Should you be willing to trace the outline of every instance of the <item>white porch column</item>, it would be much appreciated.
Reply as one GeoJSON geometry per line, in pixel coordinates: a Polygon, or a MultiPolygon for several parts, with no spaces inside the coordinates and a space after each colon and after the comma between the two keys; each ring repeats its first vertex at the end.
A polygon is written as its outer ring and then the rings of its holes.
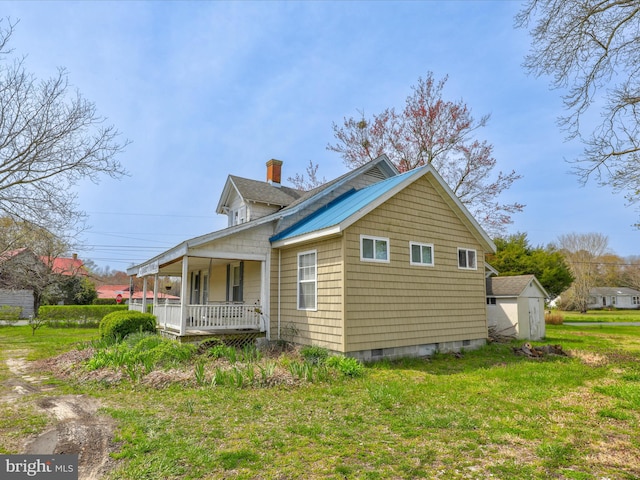
{"type": "Polygon", "coordinates": [[[181,314],[180,335],[185,335],[186,331],[186,325],[188,310],[188,256],[184,255],[182,261],[182,271],[181,294],[181,314]]]}
{"type": "Polygon", "coordinates": [[[158,283],[159,275],[157,272],[154,276],[154,290],[153,295],[154,295],[153,299],[153,303],[154,313],[156,308],[158,304],[158,283]]]}
{"type": "Polygon", "coordinates": [[[143,278],[143,283],[142,308],[142,312],[145,313],[147,312],[147,288],[148,290],[147,282],[147,278],[145,275],[143,278]]]}
{"type": "Polygon", "coordinates": [[[270,269],[271,253],[268,252],[265,261],[261,262],[261,301],[262,317],[261,326],[266,332],[266,336],[267,340],[270,340],[270,269]]]}
{"type": "Polygon", "coordinates": [[[133,281],[134,277],[130,275],[129,279],[129,283],[128,302],[128,309],[130,310],[132,309],[132,305],[133,285],[133,281]]]}

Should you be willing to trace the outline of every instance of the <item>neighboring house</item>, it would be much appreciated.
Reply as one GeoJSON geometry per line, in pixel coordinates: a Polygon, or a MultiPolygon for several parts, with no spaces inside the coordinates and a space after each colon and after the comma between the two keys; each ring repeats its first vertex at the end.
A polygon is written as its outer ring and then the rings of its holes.
{"type": "Polygon", "coordinates": [[[77,254],[73,254],[71,258],[53,257],[41,257],[42,261],[51,268],[52,272],[58,274],[66,276],[75,276],[86,277],[88,276],[88,272],[82,260],[78,259],[77,254]]]}
{"type": "MultiPolygon", "coordinates": [[[[119,296],[124,303],[130,299],[137,300],[142,300],[145,295],[140,291],[134,291],[130,297],[129,285],[103,285],[96,287],[96,289],[99,299],[118,299],[119,296]]],[[[179,297],[162,292],[158,292],[157,298],[161,300],[179,300],[179,297]]],[[[146,298],[152,299],[154,296],[154,291],[147,291],[146,298]]]]}
{"type": "Polygon", "coordinates": [[[640,291],[631,288],[621,287],[598,287],[590,289],[589,294],[590,294],[588,306],[589,309],[609,308],[630,309],[640,309],[640,291]]]}
{"type": "Polygon", "coordinates": [[[154,297],[154,312],[162,329],[180,336],[229,329],[264,332],[268,339],[283,339],[305,345],[316,345],[365,360],[387,357],[416,356],[483,345],[487,337],[484,257],[487,252],[496,252],[493,242],[430,165],[400,174],[386,156],[382,156],[310,192],[300,192],[280,186],[282,161],[267,161],[267,181],[262,183],[229,175],[216,211],[228,215],[228,228],[188,240],[127,271],[129,275],[143,277],[145,281],[150,276],[164,276],[181,277],[181,303],[164,305],[154,297]]]}
{"type": "Polygon", "coordinates": [[[21,316],[25,318],[35,314],[36,309],[37,297],[52,281],[51,273],[66,276],[79,276],[86,277],[88,273],[81,260],[74,254],[72,258],[39,257],[28,248],[19,248],[21,249],[10,250],[0,253],[0,288],[2,292],[0,296],[0,305],[20,306],[23,308],[21,316]]]}
{"type": "Polygon", "coordinates": [[[20,318],[28,318],[34,314],[34,303],[35,305],[33,291],[29,289],[8,289],[0,288],[0,306],[19,307],[21,308],[20,314],[20,318]]]}
{"type": "Polygon", "coordinates": [[[499,335],[512,336],[519,339],[539,340],[545,337],[545,329],[544,310],[547,293],[534,275],[518,275],[516,276],[490,277],[486,278],[487,304],[487,320],[489,328],[493,327],[499,335]]]}
{"type": "Polygon", "coordinates": [[[33,287],[33,283],[46,274],[46,267],[42,262],[40,258],[27,248],[20,248],[0,253],[0,305],[4,305],[22,308],[20,318],[27,318],[35,313],[35,299],[33,287]]]}

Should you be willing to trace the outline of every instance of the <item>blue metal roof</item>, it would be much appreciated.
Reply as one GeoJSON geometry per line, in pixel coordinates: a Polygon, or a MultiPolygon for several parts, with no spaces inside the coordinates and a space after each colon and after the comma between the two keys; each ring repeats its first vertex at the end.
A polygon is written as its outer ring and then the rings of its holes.
{"type": "Polygon", "coordinates": [[[270,242],[291,238],[321,230],[338,225],[388,192],[412,175],[416,174],[420,169],[415,169],[376,183],[359,190],[350,190],[317,211],[288,228],[270,238],[270,242]]]}

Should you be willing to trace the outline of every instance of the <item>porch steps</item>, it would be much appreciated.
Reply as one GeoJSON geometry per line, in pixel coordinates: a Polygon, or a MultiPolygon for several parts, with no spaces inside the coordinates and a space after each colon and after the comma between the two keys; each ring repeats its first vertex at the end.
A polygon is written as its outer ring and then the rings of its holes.
{"type": "Polygon", "coordinates": [[[227,345],[232,346],[242,346],[257,339],[266,337],[266,332],[261,332],[254,330],[231,330],[227,329],[218,331],[212,330],[190,330],[184,335],[180,335],[178,332],[166,329],[159,329],[158,332],[161,336],[175,340],[184,343],[199,343],[214,339],[218,339],[227,345]]]}

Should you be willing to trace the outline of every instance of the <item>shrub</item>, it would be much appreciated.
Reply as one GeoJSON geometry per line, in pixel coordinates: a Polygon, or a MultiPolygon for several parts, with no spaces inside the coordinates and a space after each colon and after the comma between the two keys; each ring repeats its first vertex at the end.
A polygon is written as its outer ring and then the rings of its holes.
{"type": "Polygon", "coordinates": [[[324,364],[327,358],[329,353],[327,349],[317,346],[304,346],[300,351],[300,353],[306,362],[316,365],[324,364]]]}
{"type": "Polygon", "coordinates": [[[115,298],[97,298],[93,300],[92,304],[95,305],[118,305],[118,304],[115,298]]]}
{"type": "Polygon", "coordinates": [[[151,314],[128,310],[126,311],[119,311],[111,313],[105,316],[100,323],[99,330],[101,337],[110,337],[118,339],[122,339],[131,333],[142,332],[156,332],[156,317],[151,314]]]}
{"type": "Polygon", "coordinates": [[[564,318],[562,314],[558,313],[553,313],[549,311],[545,313],[545,324],[554,325],[562,325],[564,320],[564,318]]]}
{"type": "Polygon", "coordinates": [[[15,322],[19,320],[22,313],[22,307],[18,306],[2,305],[0,307],[0,321],[5,321],[3,322],[11,323],[15,322]]]}
{"type": "Polygon", "coordinates": [[[335,368],[339,371],[344,375],[354,377],[359,377],[364,375],[364,367],[362,363],[356,359],[352,357],[336,356],[331,356],[326,360],[326,364],[328,367],[335,368]]]}

